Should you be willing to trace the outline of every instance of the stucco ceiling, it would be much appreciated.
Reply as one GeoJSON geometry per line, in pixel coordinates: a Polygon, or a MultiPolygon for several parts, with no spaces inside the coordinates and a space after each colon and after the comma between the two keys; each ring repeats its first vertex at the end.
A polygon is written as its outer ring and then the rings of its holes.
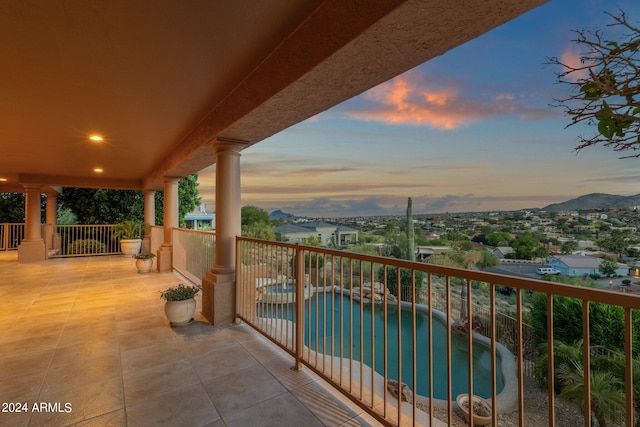
{"type": "Polygon", "coordinates": [[[376,0],[352,2],[341,0],[249,0],[227,1],[193,0],[186,2],[171,0],[140,1],[120,0],[0,0],[0,100],[0,179],[0,192],[23,191],[22,184],[139,189],[162,189],[162,176],[185,176],[215,162],[210,144],[217,137],[237,139],[253,144],[481,34],[546,1],[542,0],[468,0],[460,3],[447,0],[376,0]],[[105,139],[97,144],[87,139],[94,133],[105,139]],[[100,175],[92,170],[98,166],[104,170],[100,175]]]}

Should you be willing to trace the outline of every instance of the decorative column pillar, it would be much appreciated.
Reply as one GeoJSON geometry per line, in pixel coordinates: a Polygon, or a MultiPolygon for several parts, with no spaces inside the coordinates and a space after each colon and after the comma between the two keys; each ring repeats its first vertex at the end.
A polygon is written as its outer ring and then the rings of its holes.
{"type": "Polygon", "coordinates": [[[203,315],[214,325],[232,323],[235,319],[235,310],[236,276],[235,271],[236,257],[235,238],[241,234],[241,198],[240,175],[240,151],[247,146],[247,142],[218,138],[212,143],[216,154],[216,171],[215,222],[216,226],[215,263],[203,279],[203,297],[202,301],[203,315]]]}
{"type": "Polygon", "coordinates": [[[164,177],[164,207],[163,211],[164,231],[164,240],[157,253],[157,266],[159,272],[172,271],[172,256],[173,252],[172,235],[172,229],[178,226],[178,177],[164,177]]]}
{"type": "Polygon", "coordinates": [[[26,191],[25,212],[25,237],[20,244],[18,248],[18,263],[25,263],[43,261],[46,259],[46,250],[44,241],[42,237],[41,228],[41,212],[40,203],[41,185],[28,184],[24,186],[26,191]]]}
{"type": "MultiPolygon", "coordinates": [[[[155,225],[155,190],[144,190],[144,223],[149,225],[150,227],[155,225]]],[[[148,233],[143,236],[143,240],[142,245],[144,252],[151,252],[151,247],[150,238],[151,230],[149,227],[148,233]]]]}
{"type": "Polygon", "coordinates": [[[57,198],[59,193],[52,189],[46,191],[46,210],[45,233],[45,244],[47,252],[48,251],[58,247],[55,244],[57,220],[57,205],[58,207],[57,198]]]}

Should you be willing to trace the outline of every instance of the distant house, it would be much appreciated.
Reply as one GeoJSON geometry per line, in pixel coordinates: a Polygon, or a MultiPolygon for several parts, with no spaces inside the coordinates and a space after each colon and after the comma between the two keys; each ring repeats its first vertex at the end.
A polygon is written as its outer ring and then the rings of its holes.
{"type": "Polygon", "coordinates": [[[446,246],[416,246],[416,259],[420,261],[425,261],[429,256],[436,255],[452,251],[452,247],[446,246]]]}
{"type": "Polygon", "coordinates": [[[506,246],[508,247],[495,247],[490,250],[490,251],[500,259],[503,259],[508,255],[514,252],[513,248],[506,246]]]}
{"type": "Polygon", "coordinates": [[[205,203],[201,203],[200,206],[196,207],[193,211],[185,215],[184,219],[186,228],[191,229],[202,229],[215,230],[215,214],[207,212],[205,203]]]}
{"type": "MultiPolygon", "coordinates": [[[[599,266],[603,259],[595,257],[580,255],[558,255],[549,257],[549,266],[557,270],[562,274],[568,276],[583,276],[595,274],[600,275],[599,266]]],[[[617,263],[616,275],[623,276],[627,276],[629,273],[629,268],[626,264],[617,263]]]]}
{"type": "Polygon", "coordinates": [[[319,237],[323,245],[329,245],[332,241],[342,246],[357,242],[358,238],[358,230],[341,225],[337,225],[315,221],[311,222],[301,223],[296,225],[290,224],[285,224],[275,227],[273,230],[278,241],[297,243],[301,243],[310,237],[319,237]]]}

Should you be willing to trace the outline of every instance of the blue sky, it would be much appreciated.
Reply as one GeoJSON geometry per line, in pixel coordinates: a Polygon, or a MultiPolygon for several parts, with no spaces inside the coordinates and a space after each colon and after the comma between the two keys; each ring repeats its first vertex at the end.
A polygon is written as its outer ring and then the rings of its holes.
{"type": "MultiPolygon", "coordinates": [[[[278,209],[297,215],[330,217],[343,216],[401,214],[406,208],[407,197],[412,197],[414,213],[510,210],[542,207],[593,192],[627,195],[640,193],[640,159],[620,159],[621,154],[597,146],[575,152],[579,134],[589,136],[595,130],[586,126],[565,128],[569,121],[560,110],[549,107],[554,97],[567,96],[568,87],[554,83],[557,68],[543,65],[548,57],[574,58],[577,51],[572,30],[602,28],[610,40],[617,35],[605,26],[612,21],[604,12],[626,11],[634,25],[640,26],[640,2],[636,0],[554,0],[506,24],[360,95],[242,151],[242,204],[259,206],[269,212],[278,209]]],[[[200,193],[209,210],[214,210],[213,167],[200,172],[200,193]]]]}

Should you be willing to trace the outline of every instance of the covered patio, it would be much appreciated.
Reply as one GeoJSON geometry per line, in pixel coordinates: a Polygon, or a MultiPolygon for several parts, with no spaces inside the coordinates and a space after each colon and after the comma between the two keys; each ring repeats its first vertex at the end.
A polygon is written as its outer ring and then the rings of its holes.
{"type": "Polygon", "coordinates": [[[0,326],[4,332],[0,337],[0,399],[3,403],[0,424],[4,426],[126,425],[183,426],[235,426],[287,424],[308,426],[377,425],[373,419],[308,370],[293,371],[293,358],[249,327],[240,323],[212,328],[200,314],[190,326],[171,328],[163,312],[163,304],[158,291],[181,281],[174,273],[137,274],[131,258],[123,256],[88,257],[52,260],[25,265],[17,263],[17,252],[0,252],[0,326]]]}
{"type": "Polygon", "coordinates": [[[0,192],[26,192],[25,235],[18,249],[20,263],[39,262],[46,259],[52,237],[41,229],[41,193],[47,194],[46,230],[55,229],[57,197],[63,187],[122,189],[145,191],[145,221],[154,226],[154,192],[163,191],[165,237],[157,252],[158,271],[171,271],[173,251],[170,229],[178,225],[178,180],[215,164],[216,259],[203,281],[203,314],[213,325],[234,321],[235,267],[234,238],[240,234],[241,186],[240,161],[242,150],[476,37],[540,5],[546,0],[475,0],[462,3],[445,0],[372,0],[346,3],[341,0],[193,2],[187,6],[179,2],[161,1],[150,7],[145,2],[106,1],[12,2],[0,14],[0,37],[7,42],[2,51],[7,66],[0,69],[0,84],[5,101],[0,109],[0,192]]]}

